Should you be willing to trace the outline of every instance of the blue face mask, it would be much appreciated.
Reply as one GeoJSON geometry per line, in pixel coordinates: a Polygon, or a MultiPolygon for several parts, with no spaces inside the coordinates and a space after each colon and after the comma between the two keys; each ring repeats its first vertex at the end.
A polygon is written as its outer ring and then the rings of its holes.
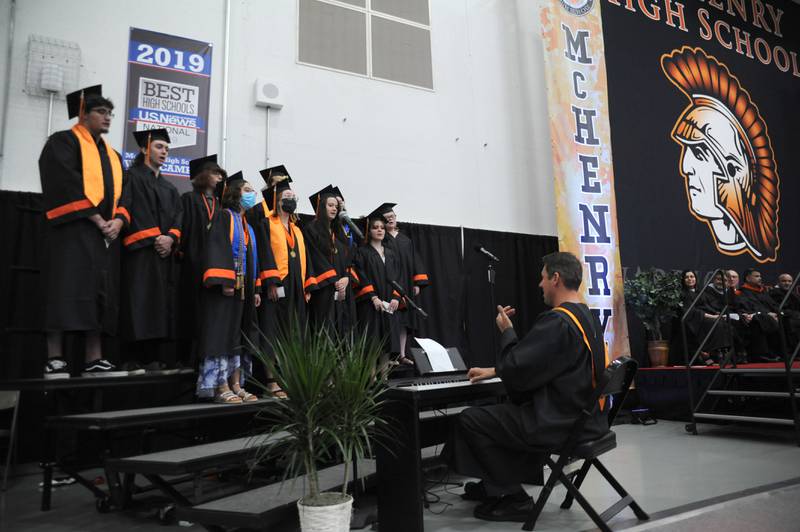
{"type": "Polygon", "coordinates": [[[246,210],[250,209],[255,205],[256,201],[256,192],[243,192],[241,199],[241,206],[246,210]]]}

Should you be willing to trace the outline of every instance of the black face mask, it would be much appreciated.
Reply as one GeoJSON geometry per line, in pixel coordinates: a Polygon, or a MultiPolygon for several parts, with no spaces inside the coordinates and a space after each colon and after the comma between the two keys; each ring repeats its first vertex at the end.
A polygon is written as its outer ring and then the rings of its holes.
{"type": "Polygon", "coordinates": [[[295,212],[297,205],[297,200],[293,198],[286,198],[281,200],[281,208],[284,212],[288,214],[292,214],[295,212]]]}

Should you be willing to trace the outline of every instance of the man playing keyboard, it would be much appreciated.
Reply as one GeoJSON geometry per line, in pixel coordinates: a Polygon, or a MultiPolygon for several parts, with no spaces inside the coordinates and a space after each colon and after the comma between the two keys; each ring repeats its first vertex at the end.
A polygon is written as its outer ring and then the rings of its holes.
{"type": "MultiPolygon", "coordinates": [[[[498,306],[496,323],[501,333],[500,351],[494,368],[470,368],[468,375],[472,382],[498,377],[502,379],[510,401],[503,404],[465,409],[459,416],[443,453],[452,469],[461,474],[482,480],[467,483],[462,499],[480,501],[473,512],[476,518],[493,521],[525,521],[533,503],[520,483],[542,483],[543,455],[532,450],[556,448],[562,445],[593,388],[593,384],[607,363],[601,326],[587,306],[580,302],[578,290],[582,280],[582,265],[572,253],[558,252],[543,257],[540,286],[545,303],[554,308],[541,314],[528,334],[519,341],[510,319],[514,314],[514,308],[498,306]]],[[[608,431],[607,415],[599,410],[585,427],[585,440],[596,439],[608,431]]]]}

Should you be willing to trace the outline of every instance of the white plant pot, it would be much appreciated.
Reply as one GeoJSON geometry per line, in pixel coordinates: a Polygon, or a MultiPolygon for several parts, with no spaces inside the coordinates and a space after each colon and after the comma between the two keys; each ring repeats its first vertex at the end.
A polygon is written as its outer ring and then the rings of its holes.
{"type": "Polygon", "coordinates": [[[348,532],[350,528],[353,501],[352,497],[348,496],[347,500],[337,504],[321,506],[309,506],[304,504],[302,499],[298,500],[297,504],[301,530],[304,532],[348,532]]]}

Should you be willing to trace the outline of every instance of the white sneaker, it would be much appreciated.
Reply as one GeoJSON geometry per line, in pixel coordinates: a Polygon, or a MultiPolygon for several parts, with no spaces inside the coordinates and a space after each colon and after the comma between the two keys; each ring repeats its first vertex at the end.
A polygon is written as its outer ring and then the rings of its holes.
{"type": "Polygon", "coordinates": [[[101,358],[90,362],[87,362],[82,373],[82,376],[87,377],[125,377],[129,375],[127,371],[118,370],[111,362],[101,358]]]}
{"type": "Polygon", "coordinates": [[[63,379],[70,378],[70,372],[68,364],[63,358],[50,358],[45,365],[43,377],[46,379],[63,379]]]}

